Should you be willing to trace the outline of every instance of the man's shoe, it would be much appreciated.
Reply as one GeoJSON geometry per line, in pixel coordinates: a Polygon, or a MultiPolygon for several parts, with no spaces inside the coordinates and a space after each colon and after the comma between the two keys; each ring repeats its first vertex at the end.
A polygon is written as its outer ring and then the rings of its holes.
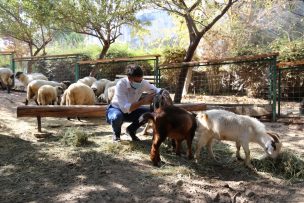
{"type": "Polygon", "coordinates": [[[120,142],[120,140],[121,142],[120,137],[116,137],[114,134],[112,138],[113,142],[120,142]]]}
{"type": "Polygon", "coordinates": [[[136,136],[136,132],[132,131],[130,131],[127,127],[126,131],[126,135],[127,133],[132,139],[132,141],[140,141],[140,139],[136,136]]]}

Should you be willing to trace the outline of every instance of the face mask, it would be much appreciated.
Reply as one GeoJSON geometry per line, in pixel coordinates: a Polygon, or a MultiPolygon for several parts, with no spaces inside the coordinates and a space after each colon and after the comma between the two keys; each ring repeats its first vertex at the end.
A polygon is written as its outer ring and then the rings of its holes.
{"type": "Polygon", "coordinates": [[[141,86],[141,82],[131,82],[130,84],[133,89],[139,89],[141,86]]]}

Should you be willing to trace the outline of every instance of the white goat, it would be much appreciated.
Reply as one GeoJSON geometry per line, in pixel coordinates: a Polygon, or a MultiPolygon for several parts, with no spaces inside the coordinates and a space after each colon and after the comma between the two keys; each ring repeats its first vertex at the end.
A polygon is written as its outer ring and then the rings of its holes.
{"type": "Polygon", "coordinates": [[[256,119],[248,116],[242,115],[238,115],[234,113],[223,110],[207,110],[197,115],[198,127],[196,132],[198,137],[198,141],[195,154],[196,160],[198,160],[202,147],[207,145],[208,151],[210,156],[214,158],[212,147],[212,143],[213,139],[222,140],[235,141],[237,150],[236,155],[238,159],[241,159],[240,154],[240,147],[242,146],[244,150],[246,158],[245,159],[245,165],[253,169],[253,167],[250,162],[249,142],[254,142],[259,144],[263,148],[267,155],[273,158],[276,158],[281,150],[282,144],[276,135],[266,132],[265,125],[256,119]]]}

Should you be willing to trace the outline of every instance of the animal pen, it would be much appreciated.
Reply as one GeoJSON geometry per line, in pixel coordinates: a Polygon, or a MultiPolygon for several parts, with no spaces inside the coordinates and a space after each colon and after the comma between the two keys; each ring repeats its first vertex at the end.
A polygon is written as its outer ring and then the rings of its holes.
{"type": "Polygon", "coordinates": [[[270,117],[274,120],[276,119],[276,105],[277,93],[276,80],[277,76],[276,71],[276,67],[277,53],[271,53],[262,55],[250,56],[245,56],[230,58],[204,60],[199,62],[194,62],[170,64],[164,64],[160,66],[158,71],[160,80],[160,87],[166,88],[173,94],[177,92],[178,82],[185,79],[185,84],[183,90],[183,94],[180,102],[202,102],[207,104],[207,109],[220,108],[229,110],[241,114],[245,114],[257,117],[265,116],[270,117]],[[180,78],[180,73],[182,69],[187,69],[187,78],[180,78]]]}
{"type": "Polygon", "coordinates": [[[0,51],[0,67],[10,67],[8,68],[13,69],[12,66],[13,64],[12,63],[14,56],[14,52],[8,51],[0,51]]]}
{"type": "Polygon", "coordinates": [[[86,60],[85,56],[77,54],[58,55],[20,58],[13,58],[13,53],[5,53],[10,58],[9,63],[14,72],[20,71],[27,72],[37,72],[45,74],[49,79],[59,81],[70,80],[72,82],[89,75],[94,71],[94,76],[98,79],[105,78],[110,80],[114,80],[125,74],[127,64],[136,63],[142,66],[144,71],[144,76],[151,76],[154,84],[158,87],[165,88],[171,92],[173,98],[177,90],[178,82],[185,79],[185,83],[180,103],[206,103],[208,109],[219,108],[230,110],[240,114],[245,114],[257,117],[270,117],[275,120],[279,117],[303,116],[304,110],[300,106],[300,102],[303,101],[304,91],[304,61],[292,63],[282,63],[277,64],[277,53],[266,54],[251,56],[244,56],[231,58],[211,59],[195,62],[168,64],[159,65],[160,61],[160,55],[150,55],[120,58],[92,60],[86,60]],[[188,70],[186,78],[180,78],[180,73],[183,68],[188,70]]]}
{"type": "Polygon", "coordinates": [[[289,118],[294,117],[304,117],[304,61],[282,62],[278,63],[278,70],[277,68],[278,76],[278,107],[277,112],[278,116],[282,118],[287,117],[289,118]]]}
{"type": "Polygon", "coordinates": [[[135,63],[139,64],[142,68],[145,75],[154,75],[154,84],[158,85],[157,68],[159,64],[159,59],[160,55],[143,55],[145,56],[140,56],[120,58],[107,59],[103,59],[88,61],[81,61],[76,64],[76,68],[77,74],[81,78],[89,75],[94,69],[94,74],[97,79],[105,78],[111,80],[116,80],[118,75],[126,75],[126,66],[131,63],[135,63]]]}
{"type": "Polygon", "coordinates": [[[85,56],[78,54],[67,54],[63,55],[58,55],[38,56],[30,57],[14,58],[12,67],[14,73],[20,71],[26,73],[38,72],[43,74],[51,80],[54,80],[59,82],[64,81],[75,81],[78,79],[78,75],[75,75],[76,71],[75,72],[76,63],[80,60],[84,59],[85,56]]]}

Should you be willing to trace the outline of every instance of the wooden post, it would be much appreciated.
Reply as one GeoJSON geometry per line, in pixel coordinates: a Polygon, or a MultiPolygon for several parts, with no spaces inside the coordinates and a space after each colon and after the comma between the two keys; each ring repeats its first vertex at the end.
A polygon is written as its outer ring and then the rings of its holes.
{"type": "Polygon", "coordinates": [[[38,132],[42,133],[41,132],[41,117],[39,116],[37,116],[38,132]]]}

